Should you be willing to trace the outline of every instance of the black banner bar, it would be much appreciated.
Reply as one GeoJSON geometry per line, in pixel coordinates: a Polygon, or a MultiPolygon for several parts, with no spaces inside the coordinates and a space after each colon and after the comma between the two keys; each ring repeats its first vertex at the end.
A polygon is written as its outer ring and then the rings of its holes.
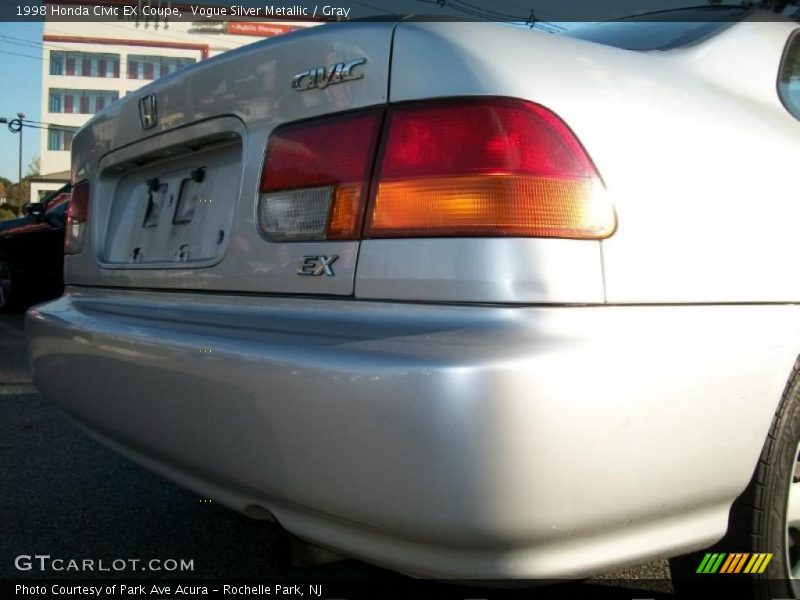
{"type": "MultiPolygon", "coordinates": [[[[653,13],[686,8],[687,0],[537,0],[519,3],[497,3],[493,0],[344,0],[340,2],[320,3],[313,0],[298,0],[294,2],[276,3],[266,0],[211,0],[196,2],[161,0],[18,0],[3,0],[0,4],[0,21],[46,21],[66,22],[128,20],[159,22],[204,22],[284,20],[326,22],[365,19],[393,21],[411,16],[421,19],[490,21],[515,23],[532,27],[544,23],[590,22],[616,19],[635,15],[654,14],[653,19],[664,18],[653,13]]],[[[800,19],[800,0],[745,0],[741,2],[698,0],[695,5],[701,9],[693,16],[682,15],[677,20],[736,20],[735,9],[752,8],[761,10],[760,18],[768,20],[800,19]]]]}

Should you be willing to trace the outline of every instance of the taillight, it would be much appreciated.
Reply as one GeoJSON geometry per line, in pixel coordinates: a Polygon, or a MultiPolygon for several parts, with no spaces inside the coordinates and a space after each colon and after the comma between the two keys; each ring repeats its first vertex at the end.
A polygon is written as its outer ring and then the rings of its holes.
{"type": "Polygon", "coordinates": [[[616,226],[615,214],[596,169],[574,134],[554,113],[535,103],[503,98],[472,98],[408,103],[389,108],[384,125],[384,110],[376,109],[285,126],[275,131],[268,144],[260,187],[259,222],[263,233],[270,240],[330,240],[355,239],[364,238],[476,236],[504,236],[600,239],[612,234],[616,226]],[[378,163],[373,184],[372,175],[376,154],[378,163]]]}
{"type": "Polygon", "coordinates": [[[67,213],[67,218],[65,234],[64,250],[65,254],[79,254],[83,249],[89,215],[89,208],[90,186],[88,181],[85,180],[73,185],[67,213]]]}
{"type": "Polygon", "coordinates": [[[543,107],[529,102],[507,99],[482,98],[409,104],[395,108],[389,114],[376,194],[367,218],[364,237],[451,236],[513,236],[597,239],[610,235],[615,230],[615,216],[595,168],[575,136],[555,114],[543,107]]]}
{"type": "Polygon", "coordinates": [[[259,221],[263,234],[270,240],[337,240],[358,239],[369,187],[369,182],[384,110],[371,110],[366,112],[325,118],[280,128],[270,138],[261,179],[259,207],[259,221]]]}

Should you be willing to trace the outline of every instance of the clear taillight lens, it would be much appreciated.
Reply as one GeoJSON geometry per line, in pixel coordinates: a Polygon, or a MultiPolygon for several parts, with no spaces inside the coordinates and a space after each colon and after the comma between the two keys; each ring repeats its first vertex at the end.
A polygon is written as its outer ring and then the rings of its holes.
{"type": "Polygon", "coordinates": [[[279,128],[270,138],[262,174],[258,212],[260,227],[266,238],[273,240],[333,240],[358,239],[369,187],[369,182],[384,112],[382,109],[320,119],[279,128]]]}
{"type": "Polygon", "coordinates": [[[85,180],[73,185],[67,213],[67,218],[65,234],[64,250],[65,254],[78,254],[83,250],[85,238],[87,234],[87,226],[89,218],[89,210],[90,188],[89,182],[85,180]]]}

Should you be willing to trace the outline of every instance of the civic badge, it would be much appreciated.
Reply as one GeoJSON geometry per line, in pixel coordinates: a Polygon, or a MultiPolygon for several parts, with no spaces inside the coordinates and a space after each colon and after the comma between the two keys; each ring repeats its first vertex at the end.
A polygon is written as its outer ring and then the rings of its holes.
{"type": "Polygon", "coordinates": [[[356,72],[355,69],[366,63],[366,58],[360,58],[347,62],[343,62],[334,64],[328,67],[324,66],[317,67],[298,72],[292,77],[291,87],[296,91],[304,91],[314,89],[324,89],[328,86],[333,84],[356,80],[364,77],[363,72],[356,72]]]}
{"type": "Polygon", "coordinates": [[[146,130],[154,127],[157,123],[158,118],[156,98],[155,94],[148,94],[139,100],[139,113],[142,129],[146,130]]]}

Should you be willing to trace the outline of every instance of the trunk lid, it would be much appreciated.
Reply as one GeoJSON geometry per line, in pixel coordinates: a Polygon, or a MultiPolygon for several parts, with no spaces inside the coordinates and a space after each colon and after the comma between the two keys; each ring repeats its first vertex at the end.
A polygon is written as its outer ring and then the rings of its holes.
{"type": "Polygon", "coordinates": [[[267,240],[258,232],[257,209],[260,179],[266,144],[275,127],[317,117],[387,103],[393,23],[328,24],[251,45],[203,62],[137,90],[96,116],[76,136],[73,148],[73,180],[89,179],[91,187],[91,233],[83,253],[67,257],[67,282],[71,284],[153,288],[352,295],[359,241],[296,242],[267,240]],[[321,270],[321,277],[298,277],[298,270],[310,262],[324,260],[335,268],[321,270]],[[358,76],[337,82],[333,66],[355,62],[358,76]]]}

